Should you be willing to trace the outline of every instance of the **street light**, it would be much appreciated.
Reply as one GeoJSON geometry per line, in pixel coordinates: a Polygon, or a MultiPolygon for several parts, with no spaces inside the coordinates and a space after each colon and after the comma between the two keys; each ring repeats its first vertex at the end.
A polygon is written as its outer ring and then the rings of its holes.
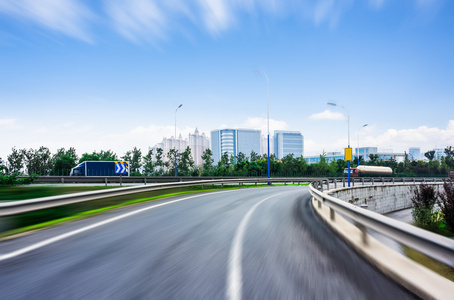
{"type": "Polygon", "coordinates": [[[182,107],[182,104],[180,104],[175,111],[175,141],[174,146],[175,162],[175,177],[177,177],[177,152],[175,147],[176,145],[176,138],[177,140],[176,131],[176,114],[178,110],[178,109],[182,107]]]}
{"type": "Polygon", "coordinates": [[[358,150],[357,156],[358,164],[357,164],[359,167],[359,133],[361,129],[369,125],[367,124],[365,124],[361,126],[358,131],[358,145],[357,150],[358,148],[357,152],[358,150]]]}
{"type": "MultiPolygon", "coordinates": [[[[253,71],[256,73],[263,73],[267,81],[267,147],[268,165],[268,177],[270,180],[270,140],[269,133],[270,135],[269,126],[269,79],[265,71],[253,71]]],[[[267,183],[270,184],[270,182],[267,183]]]]}
{"type": "MultiPolygon", "coordinates": [[[[350,119],[348,111],[344,106],[340,106],[335,103],[331,102],[329,102],[326,104],[332,106],[336,106],[340,107],[345,110],[345,111],[347,115],[348,133],[348,147],[350,150],[350,119]]],[[[351,172],[350,160],[348,160],[348,187],[350,187],[351,177],[350,170],[351,172]]]]}

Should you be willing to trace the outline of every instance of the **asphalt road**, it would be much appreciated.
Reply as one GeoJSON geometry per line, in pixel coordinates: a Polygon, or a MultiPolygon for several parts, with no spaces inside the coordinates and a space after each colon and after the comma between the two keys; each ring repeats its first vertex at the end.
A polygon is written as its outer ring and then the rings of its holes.
{"type": "Polygon", "coordinates": [[[317,218],[310,205],[310,195],[307,187],[293,186],[243,189],[177,197],[124,208],[95,217],[70,223],[0,243],[0,299],[411,299],[415,297],[387,278],[361,258],[317,218]]]}

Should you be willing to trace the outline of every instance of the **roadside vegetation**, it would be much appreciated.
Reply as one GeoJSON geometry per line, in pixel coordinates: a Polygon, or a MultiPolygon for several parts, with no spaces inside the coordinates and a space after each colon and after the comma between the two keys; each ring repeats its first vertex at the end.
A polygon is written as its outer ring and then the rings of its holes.
{"type": "MultiPolygon", "coordinates": [[[[174,176],[174,151],[172,150],[166,153],[160,148],[150,150],[144,153],[136,147],[120,156],[110,150],[102,150],[98,152],[84,153],[79,157],[74,147],[68,149],[62,148],[58,149],[53,155],[47,147],[43,146],[37,149],[20,149],[12,148],[11,153],[7,156],[5,174],[19,174],[24,175],[37,174],[43,176],[51,175],[62,176],[68,176],[72,167],[84,161],[116,161],[121,160],[130,162],[130,176],[174,176]]],[[[249,153],[240,153],[235,157],[224,153],[218,163],[214,164],[213,155],[210,149],[205,150],[202,156],[203,163],[199,166],[195,166],[191,150],[188,146],[185,151],[177,153],[177,167],[179,176],[267,176],[267,155],[261,156],[253,151],[249,153]]],[[[436,159],[434,150],[425,153],[426,161],[410,161],[406,154],[404,161],[398,163],[395,159],[385,160],[380,160],[378,155],[374,154],[369,155],[370,160],[366,163],[361,155],[359,165],[384,166],[390,167],[396,176],[414,177],[419,176],[435,176],[446,177],[449,171],[454,171],[454,148],[450,146],[445,148],[443,157],[436,159]]],[[[343,171],[347,166],[347,162],[341,159],[334,161],[329,161],[323,152],[318,163],[308,164],[303,156],[297,157],[290,154],[279,160],[272,154],[270,160],[271,176],[276,177],[282,177],[343,176],[343,171]]],[[[358,163],[355,159],[351,166],[356,167],[358,163]]]]}
{"type": "MultiPolygon", "coordinates": [[[[180,188],[176,188],[145,192],[129,195],[106,198],[63,206],[27,213],[5,218],[6,230],[3,228],[0,238],[5,238],[22,233],[54,226],[67,222],[81,219],[100,214],[118,208],[131,205],[185,194],[205,192],[220,190],[246,188],[256,187],[253,185],[225,185],[222,187],[215,185],[205,185],[180,188]]],[[[76,192],[81,190],[85,191],[102,189],[107,188],[102,186],[66,187],[40,187],[38,186],[34,193],[28,194],[34,197],[38,194],[42,196],[46,196],[76,192]]],[[[25,190],[33,187],[21,188],[25,190]]],[[[257,186],[269,186],[265,184],[257,186]]],[[[23,196],[20,198],[25,198],[28,196],[23,196]]]]}
{"type": "MultiPolygon", "coordinates": [[[[437,189],[434,185],[426,184],[421,184],[413,189],[413,195],[411,199],[413,203],[412,214],[415,225],[422,228],[451,238],[454,237],[454,180],[446,180],[443,185],[443,188],[437,189]]],[[[454,269],[423,254],[415,250],[408,247],[404,247],[404,251],[408,257],[450,280],[454,282],[454,269]]]]}

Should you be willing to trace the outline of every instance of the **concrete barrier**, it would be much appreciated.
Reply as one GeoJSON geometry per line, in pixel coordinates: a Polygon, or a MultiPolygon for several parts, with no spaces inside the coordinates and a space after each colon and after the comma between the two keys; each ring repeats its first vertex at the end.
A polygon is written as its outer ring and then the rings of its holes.
{"type": "MultiPolygon", "coordinates": [[[[412,207],[412,203],[411,198],[413,194],[413,189],[420,184],[407,183],[409,184],[374,185],[366,186],[360,186],[348,188],[340,188],[331,190],[327,193],[334,197],[355,205],[360,206],[377,213],[384,214],[412,207]]],[[[425,183],[441,187],[443,183],[425,183]]]]}

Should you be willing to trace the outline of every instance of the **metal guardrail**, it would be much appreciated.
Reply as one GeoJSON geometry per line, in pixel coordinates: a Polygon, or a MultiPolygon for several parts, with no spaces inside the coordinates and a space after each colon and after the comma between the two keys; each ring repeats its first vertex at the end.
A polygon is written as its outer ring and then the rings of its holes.
{"type": "Polygon", "coordinates": [[[311,182],[313,179],[305,178],[242,178],[236,179],[199,180],[177,182],[163,183],[148,185],[128,187],[113,189],[86,192],[55,196],[39,198],[27,200],[0,202],[0,217],[10,216],[59,206],[111,197],[127,195],[137,193],[166,189],[201,185],[222,184],[242,184],[247,183],[251,184],[266,183],[285,183],[292,182],[294,183],[311,182]]]}
{"type": "Polygon", "coordinates": [[[311,183],[310,188],[310,192],[317,201],[319,209],[324,205],[328,206],[330,210],[330,218],[334,223],[336,213],[339,213],[351,219],[359,228],[362,232],[362,239],[364,244],[368,246],[368,229],[372,229],[412,248],[449,266],[454,268],[454,241],[450,239],[399,221],[391,219],[377,213],[372,212],[341,200],[331,196],[318,189],[323,185],[321,181],[311,183]]]}
{"type": "MultiPolygon", "coordinates": [[[[265,177],[248,177],[226,176],[219,177],[217,176],[180,176],[176,177],[172,176],[128,176],[122,177],[116,176],[112,177],[104,176],[80,176],[41,176],[33,182],[36,183],[120,183],[120,179],[124,183],[141,183],[146,184],[151,183],[174,182],[208,180],[231,179],[237,179],[242,178],[246,179],[257,178],[267,178],[265,177]]],[[[414,178],[398,177],[385,177],[381,178],[375,177],[352,177],[351,179],[352,185],[368,182],[390,182],[394,183],[423,182],[441,181],[445,179],[444,177],[428,178],[418,177],[414,178]]],[[[299,180],[306,180],[306,182],[311,182],[322,178],[326,178],[333,182],[340,182],[347,183],[347,178],[337,177],[274,177],[272,178],[292,179],[296,181],[299,180]]]]}

